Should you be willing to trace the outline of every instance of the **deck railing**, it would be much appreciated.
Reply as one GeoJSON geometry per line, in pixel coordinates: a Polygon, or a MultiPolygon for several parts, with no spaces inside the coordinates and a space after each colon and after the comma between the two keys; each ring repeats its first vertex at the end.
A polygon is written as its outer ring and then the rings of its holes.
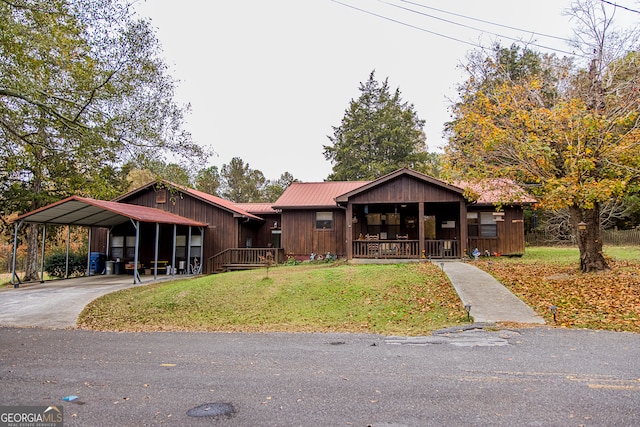
{"type": "Polygon", "coordinates": [[[206,271],[210,273],[225,271],[232,269],[255,268],[268,265],[266,263],[278,264],[284,262],[284,250],[279,248],[230,248],[215,255],[207,260],[207,267],[206,271]]]}
{"type": "Polygon", "coordinates": [[[423,255],[420,250],[419,240],[384,240],[353,240],[352,253],[352,258],[395,258],[402,259],[425,258],[460,258],[460,246],[458,241],[454,240],[425,240],[425,251],[423,255]]]}

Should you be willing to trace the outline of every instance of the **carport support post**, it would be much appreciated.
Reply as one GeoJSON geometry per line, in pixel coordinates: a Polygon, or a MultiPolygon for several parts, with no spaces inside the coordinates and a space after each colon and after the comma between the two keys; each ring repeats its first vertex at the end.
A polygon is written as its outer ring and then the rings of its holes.
{"type": "Polygon", "coordinates": [[[66,249],[65,270],[65,278],[69,278],[69,263],[70,243],[70,225],[67,225],[67,230],[66,249]]]}
{"type": "Polygon", "coordinates": [[[17,258],[18,234],[19,227],[22,225],[23,221],[22,220],[15,224],[14,233],[13,258],[12,261],[12,275],[11,282],[15,288],[19,288],[20,280],[16,272],[17,258]]]}
{"type": "Polygon", "coordinates": [[[140,221],[132,221],[134,225],[136,232],[136,239],[134,255],[134,267],[133,271],[134,275],[134,284],[139,284],[141,282],[138,270],[139,254],[139,237],[140,221]]]}
{"type": "Polygon", "coordinates": [[[202,272],[204,261],[203,254],[204,256],[204,227],[199,227],[200,231],[200,262],[198,266],[198,274],[202,274],[202,272]]]}
{"type": "Polygon", "coordinates": [[[187,274],[193,274],[193,270],[192,269],[190,260],[191,256],[191,240],[192,230],[190,225],[188,230],[187,247],[187,274]]]}
{"type": "Polygon", "coordinates": [[[91,276],[91,264],[90,266],[91,258],[91,245],[92,229],[89,225],[88,230],[88,243],[87,248],[88,246],[87,261],[87,276],[91,276]]]}
{"type": "Polygon", "coordinates": [[[173,226],[173,239],[172,254],[171,275],[174,276],[174,272],[177,271],[176,266],[176,254],[177,234],[177,226],[175,223],[173,226]]]}
{"type": "Polygon", "coordinates": [[[159,223],[156,223],[155,244],[154,261],[155,265],[154,272],[154,281],[157,280],[158,260],[158,255],[159,235],[159,223]]]}
{"type": "Polygon", "coordinates": [[[41,276],[40,283],[44,283],[44,261],[45,251],[46,231],[46,224],[43,224],[42,240],[41,257],[41,276]]]}

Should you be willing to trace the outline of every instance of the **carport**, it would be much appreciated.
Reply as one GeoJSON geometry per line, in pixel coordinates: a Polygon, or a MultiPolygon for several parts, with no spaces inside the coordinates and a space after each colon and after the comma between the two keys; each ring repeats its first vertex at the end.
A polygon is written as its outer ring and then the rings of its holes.
{"type": "MultiPolygon", "coordinates": [[[[135,230],[135,242],[133,278],[134,284],[141,283],[138,269],[139,261],[140,232],[142,223],[155,224],[154,275],[154,280],[157,279],[159,236],[160,224],[173,225],[173,237],[171,266],[175,266],[176,254],[176,230],[178,226],[188,226],[188,251],[191,247],[192,228],[198,229],[200,234],[200,241],[204,241],[204,230],[206,224],[171,213],[154,208],[110,201],[106,201],[73,196],[22,215],[15,219],[12,271],[11,282],[15,288],[19,287],[20,281],[16,272],[16,264],[19,228],[24,224],[42,224],[41,278],[44,278],[44,257],[47,225],[67,225],[67,272],[68,266],[70,231],[70,226],[83,226],[89,228],[88,244],[87,275],[90,271],[91,237],[92,227],[108,228],[107,241],[113,227],[130,221],[135,230]]],[[[187,265],[187,274],[201,274],[202,263],[193,270],[187,265]]],[[[173,267],[170,274],[175,274],[173,267]]],[[[187,259],[191,258],[189,253],[187,259]]]]}

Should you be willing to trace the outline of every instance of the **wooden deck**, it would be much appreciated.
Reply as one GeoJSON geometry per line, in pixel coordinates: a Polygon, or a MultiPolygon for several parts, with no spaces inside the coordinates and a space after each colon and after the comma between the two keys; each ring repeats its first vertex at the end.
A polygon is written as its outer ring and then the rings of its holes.
{"type": "Polygon", "coordinates": [[[243,270],[261,268],[281,263],[284,261],[284,250],[273,248],[230,248],[212,257],[207,260],[206,271],[213,273],[225,272],[235,270],[243,270]]]}

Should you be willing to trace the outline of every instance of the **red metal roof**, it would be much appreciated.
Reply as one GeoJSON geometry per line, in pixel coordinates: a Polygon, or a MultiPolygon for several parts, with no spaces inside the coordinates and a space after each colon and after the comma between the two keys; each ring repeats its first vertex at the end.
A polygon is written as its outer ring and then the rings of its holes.
{"type": "MultiPolygon", "coordinates": [[[[222,198],[207,193],[167,181],[160,181],[165,184],[180,190],[187,194],[231,212],[237,216],[249,218],[260,221],[262,221],[262,218],[252,214],[238,206],[238,204],[222,198]]],[[[143,186],[140,187],[114,199],[116,201],[126,200],[128,198],[132,195],[144,190],[156,184],[158,181],[152,181],[143,186]]]]}
{"type": "Polygon", "coordinates": [[[273,209],[273,203],[233,203],[237,208],[245,211],[255,215],[264,215],[275,214],[277,213],[275,209],[273,209]]]}
{"type": "Polygon", "coordinates": [[[402,175],[407,174],[433,185],[439,186],[461,194],[467,190],[479,196],[475,203],[491,205],[496,204],[528,204],[537,202],[513,181],[505,179],[489,179],[472,183],[460,181],[449,184],[443,181],[409,169],[400,169],[377,179],[373,181],[351,181],[303,183],[293,182],[273,205],[273,209],[281,209],[304,208],[311,209],[336,207],[338,202],[346,202],[349,197],[402,175]]]}
{"type": "Polygon", "coordinates": [[[329,181],[325,182],[319,182],[307,183],[295,182],[290,185],[281,196],[273,205],[273,209],[300,208],[325,208],[337,206],[335,198],[341,195],[354,190],[370,182],[368,181],[329,181]]]}
{"type": "Polygon", "coordinates": [[[123,223],[131,219],[142,222],[170,224],[203,227],[207,225],[172,213],[153,208],[111,201],[106,201],[74,196],[56,202],[20,216],[14,221],[23,221],[33,223],[92,226],[107,227],[123,223]]]}
{"type": "Polygon", "coordinates": [[[532,204],[538,201],[525,191],[525,190],[512,180],[501,178],[487,179],[475,182],[459,181],[453,184],[457,186],[473,193],[478,196],[476,203],[481,205],[510,204],[532,204]]]}
{"type": "Polygon", "coordinates": [[[210,203],[216,205],[234,213],[240,216],[250,218],[257,220],[263,220],[255,215],[241,208],[238,203],[235,203],[225,199],[197,190],[175,184],[168,183],[185,192],[210,203]]]}

